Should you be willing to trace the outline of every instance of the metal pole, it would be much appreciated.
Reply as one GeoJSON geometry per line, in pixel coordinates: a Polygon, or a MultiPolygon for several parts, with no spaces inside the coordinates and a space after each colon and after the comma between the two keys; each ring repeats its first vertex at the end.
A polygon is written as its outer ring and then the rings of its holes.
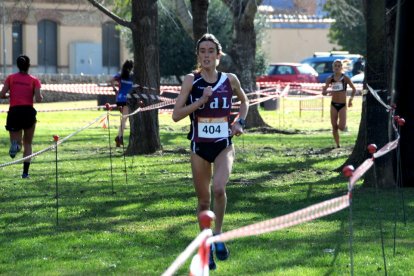
{"type": "MultiPolygon", "coordinates": [[[[128,184],[127,169],[126,163],[125,148],[123,141],[122,139],[123,158],[124,163],[125,177],[125,183],[128,184]]],[[[122,127],[123,113],[121,113],[120,120],[120,127],[122,127]]],[[[125,131],[125,126],[124,129],[123,131],[125,131]]]]}
{"type": "Polygon", "coordinates": [[[112,194],[116,193],[114,192],[113,177],[113,173],[112,156],[111,138],[110,131],[110,121],[109,112],[111,108],[109,103],[106,103],[107,113],[108,131],[108,141],[110,153],[110,168],[111,176],[112,194]]]}
{"type": "Polygon", "coordinates": [[[349,196],[350,194],[349,201],[349,232],[350,256],[350,275],[353,276],[354,274],[354,267],[353,248],[353,227],[352,208],[352,191],[349,191],[349,196]]]}
{"type": "Polygon", "coordinates": [[[58,144],[56,140],[55,142],[55,162],[56,166],[55,171],[55,178],[56,176],[55,183],[55,187],[56,205],[56,224],[58,227],[59,223],[59,198],[58,181],[58,144]]]}

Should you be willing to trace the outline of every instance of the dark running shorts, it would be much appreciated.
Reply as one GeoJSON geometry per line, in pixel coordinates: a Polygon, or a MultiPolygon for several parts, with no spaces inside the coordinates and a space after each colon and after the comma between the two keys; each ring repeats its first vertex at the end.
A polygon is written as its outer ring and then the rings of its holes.
{"type": "Polygon", "coordinates": [[[127,103],[125,102],[116,102],[116,104],[118,107],[122,107],[127,105],[127,103]]]}
{"type": "Polygon", "coordinates": [[[11,131],[19,131],[23,129],[28,129],[32,127],[36,122],[36,117],[37,111],[31,106],[15,106],[10,108],[8,112],[6,126],[5,125],[6,130],[11,131]]]}
{"type": "Polygon", "coordinates": [[[229,139],[225,139],[218,142],[204,143],[197,143],[193,141],[191,141],[191,151],[195,153],[205,160],[211,163],[213,163],[217,156],[226,148],[232,144],[231,139],[232,138],[227,138],[229,139]]]}
{"type": "Polygon", "coordinates": [[[331,102],[331,105],[339,112],[342,108],[346,106],[346,104],[344,103],[339,103],[331,102]]]}

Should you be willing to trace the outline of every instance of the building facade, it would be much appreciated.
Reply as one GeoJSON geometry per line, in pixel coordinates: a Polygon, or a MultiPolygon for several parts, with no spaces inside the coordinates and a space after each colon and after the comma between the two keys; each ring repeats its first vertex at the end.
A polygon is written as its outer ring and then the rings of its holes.
{"type": "MultiPolygon", "coordinates": [[[[84,0],[2,0],[0,8],[1,21],[0,42],[1,53],[0,58],[0,73],[7,74],[16,71],[16,57],[21,54],[27,54],[31,59],[32,67],[30,72],[38,74],[83,74],[87,75],[112,74],[118,71],[123,61],[132,56],[126,48],[125,43],[115,22],[84,0]]],[[[332,19],[326,18],[322,8],[327,0],[264,0],[263,5],[259,7],[259,11],[267,16],[267,26],[262,47],[270,62],[297,62],[311,55],[315,52],[332,50],[337,46],[329,43],[327,36],[332,19]]]]}
{"type": "Polygon", "coordinates": [[[259,7],[259,12],[266,15],[267,19],[267,26],[263,43],[262,48],[270,62],[299,62],[304,59],[313,55],[314,52],[328,52],[337,48],[337,45],[330,43],[328,37],[330,25],[335,21],[327,17],[327,14],[322,10],[326,0],[264,0],[262,6],[259,7]]]}
{"type": "Polygon", "coordinates": [[[2,29],[0,33],[2,54],[0,58],[0,72],[7,74],[16,70],[16,59],[21,53],[29,56],[31,60],[31,72],[39,74],[43,73],[52,74],[112,74],[118,71],[123,60],[131,56],[124,43],[114,21],[99,11],[85,0],[51,0],[11,1],[3,0],[0,9],[2,29]]]}

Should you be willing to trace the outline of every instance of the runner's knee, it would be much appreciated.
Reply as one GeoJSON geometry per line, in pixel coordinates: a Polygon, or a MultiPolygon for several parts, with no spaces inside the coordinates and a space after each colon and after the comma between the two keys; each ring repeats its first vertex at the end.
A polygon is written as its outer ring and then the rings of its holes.
{"type": "Polygon", "coordinates": [[[224,186],[220,186],[222,187],[214,187],[213,192],[214,190],[214,197],[216,198],[220,198],[224,197],[226,193],[225,190],[224,186]]]}

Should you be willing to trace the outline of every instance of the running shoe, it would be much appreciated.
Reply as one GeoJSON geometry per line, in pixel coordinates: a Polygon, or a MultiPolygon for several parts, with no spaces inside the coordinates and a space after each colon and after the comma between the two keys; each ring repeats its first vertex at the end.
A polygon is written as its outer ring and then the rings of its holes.
{"type": "Polygon", "coordinates": [[[221,242],[216,242],[218,243],[215,243],[216,256],[219,260],[223,261],[227,259],[228,259],[230,253],[225,243],[221,242]]]}
{"type": "Polygon", "coordinates": [[[30,177],[28,173],[23,173],[21,177],[22,179],[29,178],[30,177]]]}
{"type": "Polygon", "coordinates": [[[9,150],[9,154],[11,158],[15,158],[16,154],[20,151],[20,147],[18,143],[16,142],[18,141],[13,140],[11,143],[10,149],[9,150]]]}
{"type": "Polygon", "coordinates": [[[209,263],[209,270],[215,270],[217,266],[216,265],[215,261],[214,260],[214,248],[212,243],[210,246],[209,263]]]}

